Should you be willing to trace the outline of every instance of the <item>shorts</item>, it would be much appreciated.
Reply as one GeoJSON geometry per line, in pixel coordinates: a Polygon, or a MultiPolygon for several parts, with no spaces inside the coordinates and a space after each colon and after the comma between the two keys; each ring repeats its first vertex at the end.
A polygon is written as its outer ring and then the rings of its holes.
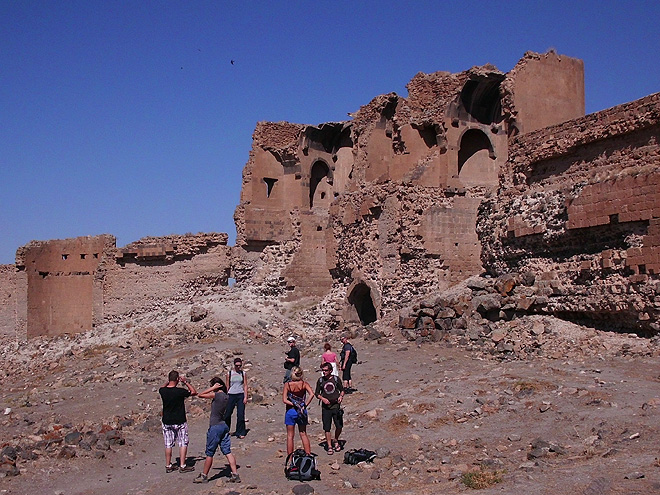
{"type": "Polygon", "coordinates": [[[351,368],[353,363],[347,363],[343,371],[342,375],[342,379],[345,381],[350,381],[351,379],[351,368]]]}
{"type": "Polygon", "coordinates": [[[166,448],[173,448],[176,444],[180,447],[187,446],[189,442],[188,431],[188,427],[187,422],[179,425],[170,425],[162,424],[162,429],[166,448]]]}
{"type": "Polygon", "coordinates": [[[304,416],[298,413],[296,409],[292,407],[286,411],[285,418],[285,425],[290,426],[296,426],[294,425],[302,426],[306,426],[308,422],[307,417],[304,416]]]}
{"type": "Polygon", "coordinates": [[[205,453],[206,457],[213,457],[219,445],[221,452],[225,455],[231,453],[231,444],[228,426],[223,422],[216,425],[210,426],[207,432],[207,437],[205,453]]]}
{"type": "Polygon", "coordinates": [[[334,422],[335,429],[339,429],[343,428],[343,412],[340,407],[329,408],[331,409],[322,408],[322,419],[323,429],[325,433],[331,431],[332,423],[334,422]]]}

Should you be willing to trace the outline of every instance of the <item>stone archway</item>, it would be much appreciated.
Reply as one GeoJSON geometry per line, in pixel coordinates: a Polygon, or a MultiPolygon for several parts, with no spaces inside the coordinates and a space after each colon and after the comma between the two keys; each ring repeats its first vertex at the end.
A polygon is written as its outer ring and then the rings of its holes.
{"type": "Polygon", "coordinates": [[[355,309],[360,321],[363,325],[367,325],[376,321],[377,321],[377,312],[373,300],[369,286],[364,283],[358,283],[353,289],[348,297],[348,301],[355,309]]]}

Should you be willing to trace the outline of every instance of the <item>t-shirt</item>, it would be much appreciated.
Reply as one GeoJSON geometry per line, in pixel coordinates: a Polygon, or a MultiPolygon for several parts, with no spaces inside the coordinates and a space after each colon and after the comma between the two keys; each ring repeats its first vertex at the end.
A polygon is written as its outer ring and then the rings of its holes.
{"type": "Polygon", "coordinates": [[[315,395],[318,396],[319,394],[330,401],[330,405],[322,404],[322,408],[331,408],[336,406],[340,395],[343,390],[342,382],[332,375],[327,379],[323,376],[318,379],[316,386],[315,395]]]}
{"type": "Polygon", "coordinates": [[[294,362],[285,361],[284,366],[285,369],[291,369],[295,366],[300,366],[300,352],[297,347],[293,346],[289,350],[286,354],[287,358],[294,358],[294,362]]]}
{"type": "Polygon", "coordinates": [[[349,359],[348,357],[347,366],[353,365],[350,359],[350,353],[353,348],[353,346],[348,342],[346,342],[343,346],[340,355],[341,362],[342,366],[344,364],[344,360],[348,353],[349,359]]]}
{"type": "Polygon", "coordinates": [[[209,426],[213,426],[219,424],[224,421],[224,416],[226,408],[228,401],[228,395],[224,392],[220,391],[215,393],[215,397],[212,399],[211,408],[210,421],[209,426]]]}
{"type": "Polygon", "coordinates": [[[159,390],[163,404],[163,411],[162,422],[166,425],[178,425],[186,423],[186,416],[184,399],[191,396],[190,390],[179,387],[161,387],[159,390]]]}

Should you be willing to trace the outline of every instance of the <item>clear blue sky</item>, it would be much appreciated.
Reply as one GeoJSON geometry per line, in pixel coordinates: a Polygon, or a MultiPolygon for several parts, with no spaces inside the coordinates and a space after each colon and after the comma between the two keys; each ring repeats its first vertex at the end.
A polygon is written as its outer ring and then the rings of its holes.
{"type": "Polygon", "coordinates": [[[397,1],[148,1],[32,1],[8,0],[0,1],[0,263],[13,263],[16,248],[30,241],[109,233],[115,235],[119,247],[145,236],[193,232],[227,232],[234,243],[233,211],[239,200],[242,169],[248,158],[252,133],[258,121],[286,121],[309,124],[341,120],[379,94],[394,91],[406,97],[405,85],[417,72],[460,71],[489,62],[508,72],[527,50],[544,52],[550,49],[585,61],[587,113],[593,112],[660,91],[660,1],[397,1]]]}

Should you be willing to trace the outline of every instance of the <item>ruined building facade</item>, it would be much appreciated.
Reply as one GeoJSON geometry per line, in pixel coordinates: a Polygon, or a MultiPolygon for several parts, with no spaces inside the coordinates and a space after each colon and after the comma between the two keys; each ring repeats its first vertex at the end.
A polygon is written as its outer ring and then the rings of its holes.
{"type": "MultiPolygon", "coordinates": [[[[545,54],[527,53],[508,74],[488,64],[459,73],[418,74],[407,84],[408,96],[380,95],[351,115],[351,120],[313,125],[265,122],[257,124],[236,210],[236,246],[228,248],[226,233],[146,239],[118,250],[111,236],[30,244],[18,250],[16,266],[0,266],[0,321],[6,334],[9,327],[34,335],[78,331],[182,295],[191,287],[226,283],[229,276],[267,298],[316,301],[330,329],[375,322],[426,295],[439,293],[474,275],[503,279],[502,309],[486,312],[497,319],[522,310],[646,334],[660,333],[660,94],[584,116],[584,73],[582,61],[550,52],[545,54]]],[[[452,311],[468,311],[470,305],[459,300],[452,311]]]]}
{"type": "MultiPolygon", "coordinates": [[[[392,94],[379,96],[353,114],[351,121],[310,126],[282,123],[259,123],[255,132],[250,159],[244,170],[241,202],[236,211],[237,248],[242,248],[247,259],[267,250],[276,252],[286,245],[281,265],[260,268],[278,272],[283,292],[294,299],[305,295],[323,296],[334,290],[343,298],[335,318],[339,326],[347,322],[369,323],[421,293],[441,290],[482,271],[481,244],[476,232],[477,212],[481,201],[497,192],[500,171],[506,168],[511,138],[584,115],[584,78],[582,61],[552,53],[541,55],[529,53],[506,75],[489,64],[460,73],[417,74],[407,86],[408,98],[392,94]]],[[[254,272],[237,273],[237,280],[254,276],[254,272]]]]}

